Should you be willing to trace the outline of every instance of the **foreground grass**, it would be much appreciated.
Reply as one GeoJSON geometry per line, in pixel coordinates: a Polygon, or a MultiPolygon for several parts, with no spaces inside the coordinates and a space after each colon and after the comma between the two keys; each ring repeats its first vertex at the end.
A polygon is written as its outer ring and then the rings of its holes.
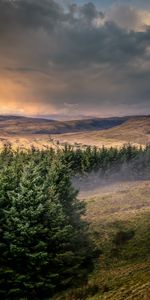
{"type": "Polygon", "coordinates": [[[108,227],[102,229],[99,233],[99,239],[97,234],[97,241],[101,247],[102,251],[97,269],[90,279],[90,284],[93,285],[98,286],[99,292],[93,297],[86,298],[91,300],[104,299],[118,300],[127,299],[143,299],[143,297],[149,297],[150,289],[150,259],[149,255],[150,247],[150,238],[149,234],[150,230],[150,213],[144,213],[129,221],[109,223],[108,227]],[[133,232],[134,236],[129,236],[128,240],[125,240],[120,243],[115,242],[119,232],[129,233],[133,232]],[[105,239],[100,237],[105,234],[105,239]]]}
{"type": "Polygon", "coordinates": [[[140,182],[126,183],[121,185],[109,187],[109,189],[100,189],[93,198],[87,198],[87,215],[86,217],[90,223],[91,234],[101,252],[101,254],[95,265],[95,270],[89,277],[88,283],[81,287],[56,296],[55,299],[60,300],[124,300],[122,299],[131,300],[135,299],[138,300],[144,299],[146,300],[150,299],[150,212],[150,182],[140,182]]]}

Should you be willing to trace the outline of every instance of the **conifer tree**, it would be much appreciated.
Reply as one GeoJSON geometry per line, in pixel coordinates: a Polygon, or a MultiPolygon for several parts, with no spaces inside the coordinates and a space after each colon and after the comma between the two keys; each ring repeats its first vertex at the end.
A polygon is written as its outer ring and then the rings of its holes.
{"type": "Polygon", "coordinates": [[[75,279],[81,278],[85,273],[86,265],[88,240],[84,231],[84,225],[80,218],[83,212],[83,207],[76,201],[76,193],[72,187],[67,168],[59,162],[55,161],[47,174],[43,177],[43,164],[36,165],[32,160],[28,165],[24,167],[18,186],[14,190],[7,193],[10,205],[4,209],[4,229],[2,236],[5,246],[5,251],[3,251],[0,259],[2,263],[0,282],[0,295],[7,299],[15,299],[22,297],[43,299],[51,296],[55,292],[63,288],[73,284],[75,279]]]}

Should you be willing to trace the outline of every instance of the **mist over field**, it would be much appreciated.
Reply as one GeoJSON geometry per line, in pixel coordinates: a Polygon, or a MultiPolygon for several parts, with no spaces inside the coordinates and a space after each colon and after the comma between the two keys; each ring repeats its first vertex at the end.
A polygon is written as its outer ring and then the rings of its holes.
{"type": "MultiPolygon", "coordinates": [[[[140,183],[141,180],[144,181],[150,180],[150,166],[145,164],[145,160],[147,155],[146,153],[143,157],[135,160],[133,160],[128,163],[123,163],[122,165],[118,166],[116,164],[112,167],[105,171],[101,170],[94,172],[94,171],[90,173],[81,175],[78,175],[72,179],[73,184],[76,189],[79,190],[79,195],[83,197],[89,197],[97,194],[104,190],[109,191],[114,188],[126,182],[131,184],[132,187],[132,182],[134,183],[135,181],[140,183]]],[[[148,161],[149,157],[147,157],[148,161]]]]}

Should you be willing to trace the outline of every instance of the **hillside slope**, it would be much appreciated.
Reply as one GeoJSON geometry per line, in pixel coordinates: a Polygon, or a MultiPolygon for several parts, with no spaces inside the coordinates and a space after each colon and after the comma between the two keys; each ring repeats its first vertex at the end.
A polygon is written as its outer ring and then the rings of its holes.
{"type": "Polygon", "coordinates": [[[90,132],[84,132],[80,133],[68,134],[59,135],[59,139],[60,141],[67,142],[71,144],[77,143],[89,145],[95,145],[99,147],[103,145],[108,146],[121,146],[122,144],[129,143],[138,144],[144,145],[150,143],[150,116],[146,116],[148,117],[142,117],[132,118],[126,121],[122,124],[112,128],[105,130],[98,131],[98,130],[90,132]]]}
{"type": "Polygon", "coordinates": [[[132,182],[117,182],[109,184],[105,187],[101,186],[92,194],[85,190],[85,187],[80,185],[80,189],[79,197],[85,200],[87,209],[86,218],[90,225],[91,233],[96,243],[101,250],[99,258],[96,262],[96,266],[94,272],[89,276],[89,280],[87,285],[81,287],[57,296],[54,300],[70,300],[74,299],[93,300],[140,300],[142,299],[149,300],[150,292],[150,258],[149,254],[150,244],[150,237],[149,233],[150,227],[150,199],[149,195],[150,185],[150,181],[134,181],[132,182]]]}
{"type": "Polygon", "coordinates": [[[133,142],[142,144],[149,143],[150,141],[150,117],[143,117],[141,120],[140,118],[134,119],[128,120],[128,121],[116,128],[110,129],[106,132],[102,132],[102,136],[106,137],[107,138],[114,138],[120,140],[124,140],[128,142],[133,142]]]}

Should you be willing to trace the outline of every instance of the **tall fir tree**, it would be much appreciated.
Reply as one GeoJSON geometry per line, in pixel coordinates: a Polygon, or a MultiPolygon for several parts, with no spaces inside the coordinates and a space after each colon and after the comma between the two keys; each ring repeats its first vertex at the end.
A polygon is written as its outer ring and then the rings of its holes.
{"type": "Polygon", "coordinates": [[[83,209],[82,205],[77,202],[76,197],[76,193],[71,185],[68,170],[61,162],[55,161],[52,165],[49,172],[43,176],[43,164],[41,165],[31,161],[23,170],[18,186],[12,191],[8,191],[7,196],[8,196],[10,205],[3,210],[4,216],[4,229],[2,234],[2,238],[5,244],[5,248],[0,259],[2,263],[0,283],[0,295],[5,299],[15,299],[21,297],[44,299],[51,296],[55,292],[73,284],[75,279],[85,276],[88,240],[84,231],[84,224],[81,220],[83,209]]]}

